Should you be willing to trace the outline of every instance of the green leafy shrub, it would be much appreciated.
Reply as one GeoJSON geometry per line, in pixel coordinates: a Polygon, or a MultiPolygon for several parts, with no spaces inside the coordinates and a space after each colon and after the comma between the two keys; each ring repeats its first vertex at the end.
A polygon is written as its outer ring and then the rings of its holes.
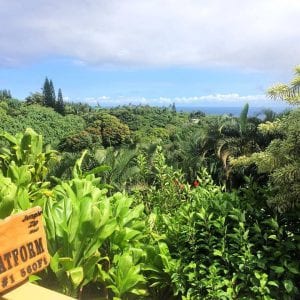
{"type": "Polygon", "coordinates": [[[175,210],[181,203],[186,201],[189,195],[189,186],[182,183],[183,181],[183,176],[180,171],[176,171],[171,167],[167,165],[165,157],[162,151],[162,147],[158,146],[155,151],[151,160],[151,169],[144,172],[145,168],[145,162],[142,155],[139,156],[138,161],[138,166],[141,170],[140,174],[145,177],[140,180],[148,183],[147,190],[143,193],[137,193],[145,205],[146,209],[149,213],[156,207],[156,209],[163,212],[175,210]]]}
{"type": "Polygon", "coordinates": [[[2,219],[10,215],[15,207],[15,201],[17,194],[17,189],[16,185],[12,182],[10,178],[5,178],[7,177],[0,176],[0,219],[2,219]]]}
{"type": "Polygon", "coordinates": [[[49,194],[51,193],[49,189],[50,184],[47,180],[48,171],[52,164],[57,158],[56,152],[47,147],[43,150],[43,138],[31,129],[27,129],[24,134],[17,134],[14,136],[4,132],[0,136],[7,144],[7,146],[2,147],[0,151],[0,164],[1,180],[3,185],[2,190],[3,192],[2,203],[6,208],[11,207],[7,209],[1,214],[3,218],[13,212],[13,209],[18,210],[24,210],[37,205],[43,206],[49,194]],[[14,201],[7,201],[12,197],[5,196],[4,190],[6,186],[12,191],[8,194],[15,194],[15,198],[14,201]]]}
{"type": "Polygon", "coordinates": [[[73,171],[73,180],[62,182],[53,189],[53,198],[46,202],[45,211],[46,228],[50,252],[52,256],[51,263],[51,269],[55,275],[56,281],[61,287],[64,292],[70,295],[75,295],[82,293],[83,287],[92,282],[97,282],[101,285],[100,293],[106,297],[110,294],[118,299],[129,293],[140,295],[146,294],[146,289],[142,284],[146,281],[141,272],[141,260],[145,255],[143,244],[145,223],[142,219],[143,213],[143,205],[132,207],[133,199],[121,194],[116,194],[111,197],[106,197],[106,190],[99,188],[101,182],[93,174],[83,175],[80,169],[83,156],[76,164],[73,171]]]}
{"type": "Polygon", "coordinates": [[[269,211],[262,210],[258,211],[235,193],[226,193],[212,183],[208,175],[204,173],[199,179],[199,186],[189,191],[189,199],[176,208],[176,213],[166,210],[162,213],[157,214],[156,228],[160,235],[164,236],[170,252],[170,261],[174,261],[176,267],[168,269],[171,280],[174,294],[180,295],[185,299],[293,299],[299,292],[297,285],[299,281],[299,235],[296,230],[292,232],[287,231],[285,223],[280,224],[274,216],[269,215],[269,211]]]}

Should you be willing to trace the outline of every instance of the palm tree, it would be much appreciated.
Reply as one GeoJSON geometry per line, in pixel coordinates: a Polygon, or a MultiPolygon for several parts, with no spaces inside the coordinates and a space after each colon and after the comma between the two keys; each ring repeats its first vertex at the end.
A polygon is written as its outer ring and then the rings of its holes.
{"type": "Polygon", "coordinates": [[[173,137],[173,142],[165,147],[165,152],[166,158],[168,163],[174,166],[175,168],[180,169],[186,174],[187,181],[192,182],[196,179],[199,171],[204,167],[209,168],[213,173],[215,165],[212,163],[216,161],[215,160],[214,152],[215,146],[215,141],[214,136],[209,135],[208,127],[200,128],[197,126],[188,126],[182,130],[182,132],[178,134],[173,137]]]}
{"type": "Polygon", "coordinates": [[[275,112],[271,109],[263,109],[259,114],[258,112],[257,117],[261,115],[265,117],[261,120],[264,122],[273,122],[278,116],[276,112],[275,112]]]}
{"type": "Polygon", "coordinates": [[[268,96],[272,99],[278,100],[282,100],[290,104],[295,105],[299,104],[300,102],[300,65],[299,65],[295,67],[295,75],[289,85],[287,84],[278,84],[270,88],[267,92],[268,96]]]}
{"type": "Polygon", "coordinates": [[[140,171],[136,163],[136,159],[139,152],[135,149],[124,148],[116,149],[112,147],[104,149],[99,149],[95,151],[94,156],[95,161],[100,165],[106,165],[110,167],[110,169],[104,172],[101,176],[103,178],[104,182],[112,186],[116,190],[121,191],[125,189],[130,189],[130,186],[134,183],[138,173],[140,171]]]}
{"type": "Polygon", "coordinates": [[[229,178],[232,170],[232,167],[229,162],[231,158],[243,155],[249,155],[254,152],[260,150],[260,146],[257,142],[257,124],[250,122],[248,117],[249,105],[245,104],[240,114],[240,118],[232,118],[228,120],[220,127],[220,131],[223,137],[218,140],[217,153],[218,157],[220,158],[223,164],[224,173],[225,177],[224,179],[227,184],[232,185],[232,178],[229,178]]]}

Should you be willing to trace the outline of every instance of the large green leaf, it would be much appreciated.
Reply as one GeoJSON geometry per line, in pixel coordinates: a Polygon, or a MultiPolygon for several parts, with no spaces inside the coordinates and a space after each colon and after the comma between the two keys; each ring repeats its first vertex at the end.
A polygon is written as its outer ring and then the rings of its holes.
{"type": "Polygon", "coordinates": [[[116,274],[114,275],[115,287],[117,288],[118,292],[117,296],[121,297],[125,294],[129,292],[133,293],[134,291],[138,291],[139,295],[142,291],[136,288],[139,283],[145,282],[145,279],[141,273],[140,266],[138,265],[134,265],[131,255],[128,253],[124,253],[124,254],[116,258],[117,262],[116,274]]]}
{"type": "Polygon", "coordinates": [[[12,182],[10,178],[7,178],[0,176],[0,218],[4,218],[10,215],[13,210],[15,206],[17,194],[17,189],[16,185],[12,182]]]}
{"type": "Polygon", "coordinates": [[[83,268],[81,267],[77,267],[72,269],[67,272],[71,279],[71,280],[75,287],[78,287],[83,280],[84,278],[83,268]]]}
{"type": "Polygon", "coordinates": [[[292,281],[290,280],[284,280],[283,283],[285,288],[288,293],[291,293],[293,291],[294,287],[294,285],[292,281]]]}

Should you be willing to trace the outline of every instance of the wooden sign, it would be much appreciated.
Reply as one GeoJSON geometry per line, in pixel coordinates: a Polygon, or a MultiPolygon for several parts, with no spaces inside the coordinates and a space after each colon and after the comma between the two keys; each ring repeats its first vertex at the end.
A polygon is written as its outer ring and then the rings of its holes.
{"type": "Polygon", "coordinates": [[[29,276],[42,270],[50,263],[50,257],[47,248],[47,243],[42,218],[42,209],[39,207],[35,207],[2,220],[0,220],[0,294],[26,280],[29,276]]]}

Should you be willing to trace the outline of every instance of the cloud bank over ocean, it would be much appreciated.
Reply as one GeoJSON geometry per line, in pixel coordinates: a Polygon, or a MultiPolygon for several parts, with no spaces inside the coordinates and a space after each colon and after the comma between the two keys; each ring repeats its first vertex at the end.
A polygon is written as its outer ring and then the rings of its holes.
{"type": "MultiPolygon", "coordinates": [[[[113,106],[122,105],[125,103],[129,103],[133,105],[145,105],[168,106],[174,103],[180,106],[229,106],[238,107],[246,103],[248,103],[253,106],[258,107],[272,105],[274,106],[274,102],[266,97],[264,94],[250,95],[240,95],[237,93],[230,93],[228,94],[211,94],[198,96],[188,97],[159,97],[155,98],[137,97],[127,97],[123,96],[113,97],[104,96],[94,97],[85,98],[84,100],[80,99],[75,99],[74,102],[79,102],[86,103],[93,106],[113,106]]],[[[66,99],[64,100],[70,101],[70,99],[66,99]]]]}

